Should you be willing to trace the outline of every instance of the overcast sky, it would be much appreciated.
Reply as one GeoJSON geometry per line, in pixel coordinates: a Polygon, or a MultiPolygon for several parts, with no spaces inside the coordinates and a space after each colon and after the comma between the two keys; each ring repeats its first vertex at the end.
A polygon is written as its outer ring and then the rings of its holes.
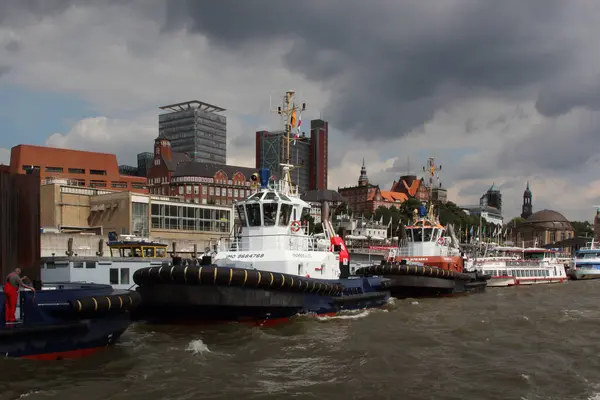
{"type": "Polygon", "coordinates": [[[160,105],[196,99],[226,108],[229,164],[254,166],[254,131],[279,128],[280,120],[269,112],[269,96],[280,96],[286,89],[295,89],[308,106],[303,122],[321,115],[330,122],[330,188],[356,184],[364,156],[370,180],[387,190],[395,178],[407,170],[409,155],[412,171],[420,170],[430,155],[442,164],[442,184],[448,188],[450,200],[462,205],[477,203],[481,194],[495,182],[504,195],[504,217],[508,219],[520,213],[522,194],[528,179],[532,190],[534,211],[551,207],[571,219],[593,219],[595,205],[600,203],[600,138],[599,119],[600,97],[600,8],[595,0],[452,0],[374,1],[339,0],[267,1],[101,0],[95,1],[30,0],[4,0],[0,2],[0,161],[8,162],[10,147],[21,143],[40,144],[117,153],[120,163],[135,164],[135,153],[152,150],[160,105]]]}

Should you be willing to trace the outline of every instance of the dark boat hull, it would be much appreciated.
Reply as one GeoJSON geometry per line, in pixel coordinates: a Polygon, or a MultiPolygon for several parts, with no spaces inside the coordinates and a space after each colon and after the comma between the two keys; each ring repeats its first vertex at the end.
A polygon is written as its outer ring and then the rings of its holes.
{"type": "Polygon", "coordinates": [[[143,305],[134,313],[134,318],[156,323],[160,322],[191,321],[201,322],[222,321],[254,322],[260,325],[271,322],[279,322],[294,316],[306,314],[331,315],[341,311],[380,307],[387,303],[390,293],[381,284],[388,281],[377,277],[341,279],[333,282],[325,282],[313,279],[253,270],[241,271],[246,274],[243,281],[236,281],[235,277],[241,273],[239,269],[224,267],[204,267],[203,271],[196,267],[186,267],[185,275],[181,275],[183,267],[166,267],[162,272],[163,281],[158,280],[158,276],[139,278],[148,271],[134,274],[143,305]],[[320,285],[325,285],[336,289],[312,290],[320,285]],[[262,280],[257,281],[254,275],[262,273],[262,280]],[[226,280],[219,280],[221,275],[226,280]],[[203,278],[197,279],[199,273],[203,278]],[[228,282],[226,277],[232,277],[228,282]]]}
{"type": "Polygon", "coordinates": [[[473,293],[485,291],[487,281],[468,281],[438,278],[422,276],[414,276],[404,275],[402,276],[386,276],[391,280],[390,287],[392,297],[401,298],[434,297],[456,295],[473,293]]]}
{"type": "Polygon", "coordinates": [[[389,287],[392,297],[399,298],[434,297],[484,292],[490,275],[482,275],[476,272],[457,272],[444,269],[435,266],[408,264],[386,264],[363,267],[356,270],[356,274],[365,276],[380,275],[390,280],[389,287]]]}
{"type": "MultiPolygon", "coordinates": [[[[5,323],[3,306],[0,315],[0,354],[10,357],[19,357],[46,360],[54,360],[66,358],[74,358],[89,355],[117,341],[131,323],[130,311],[138,305],[140,297],[135,292],[121,291],[114,291],[110,285],[78,284],[51,284],[52,290],[38,290],[35,299],[31,292],[20,292],[20,317],[17,323],[5,323]]],[[[4,306],[4,292],[0,292],[0,303],[4,306]]]]}
{"type": "Polygon", "coordinates": [[[0,331],[0,354],[10,357],[19,357],[44,360],[55,360],[67,358],[76,358],[92,354],[116,342],[129,326],[131,322],[129,315],[122,314],[111,318],[83,320],[70,323],[60,323],[52,325],[26,326],[17,326],[8,327],[0,331]]]}

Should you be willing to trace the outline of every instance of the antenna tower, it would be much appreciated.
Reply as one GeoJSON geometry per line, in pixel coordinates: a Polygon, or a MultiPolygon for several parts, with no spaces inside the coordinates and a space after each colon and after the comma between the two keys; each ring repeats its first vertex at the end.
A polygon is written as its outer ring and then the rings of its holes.
{"type": "Polygon", "coordinates": [[[294,167],[291,161],[290,143],[292,140],[291,133],[292,129],[297,127],[298,118],[300,112],[306,110],[306,103],[302,102],[299,106],[294,103],[295,90],[288,90],[283,97],[282,105],[277,107],[277,109],[272,109],[271,112],[275,112],[281,116],[284,125],[285,155],[285,164],[282,164],[283,170],[283,180],[289,187],[291,190],[292,184],[290,173],[290,169],[294,167]]]}
{"type": "Polygon", "coordinates": [[[423,167],[423,171],[429,175],[429,207],[428,213],[431,219],[433,216],[433,194],[434,180],[439,184],[439,172],[442,168],[442,165],[436,166],[434,157],[428,157],[427,167],[423,167]]]}

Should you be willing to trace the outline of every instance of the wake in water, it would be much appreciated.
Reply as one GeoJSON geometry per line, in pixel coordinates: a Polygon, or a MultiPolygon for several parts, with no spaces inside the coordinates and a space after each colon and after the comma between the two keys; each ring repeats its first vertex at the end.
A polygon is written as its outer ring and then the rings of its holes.
{"type": "Polygon", "coordinates": [[[200,354],[209,353],[210,351],[207,345],[200,339],[195,339],[197,340],[192,340],[188,345],[186,349],[186,351],[192,352],[195,355],[200,354]]]}

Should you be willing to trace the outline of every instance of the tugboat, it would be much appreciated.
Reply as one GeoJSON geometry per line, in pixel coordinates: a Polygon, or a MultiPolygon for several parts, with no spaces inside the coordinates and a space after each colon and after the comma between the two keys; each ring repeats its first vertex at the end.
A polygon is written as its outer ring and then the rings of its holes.
{"type": "Polygon", "coordinates": [[[430,176],[430,194],[427,207],[423,205],[414,210],[412,225],[405,227],[403,245],[390,250],[387,256],[381,264],[358,268],[355,273],[362,276],[381,275],[387,278],[391,279],[390,288],[392,296],[398,298],[433,297],[478,292],[484,291],[488,280],[491,276],[482,274],[474,270],[470,271],[460,250],[460,246],[451,226],[447,229],[439,222],[439,216],[435,215],[432,197],[433,179],[438,168],[433,158],[429,158],[428,165],[430,176]]]}
{"type": "MultiPolygon", "coordinates": [[[[0,353],[8,357],[17,357],[41,360],[56,360],[68,358],[76,358],[92,354],[109,345],[114,344],[131,324],[130,312],[140,304],[141,297],[134,291],[116,291],[109,285],[67,283],[41,285],[35,293],[29,290],[20,290],[14,322],[3,322],[9,319],[5,315],[5,306],[0,313],[0,353]]],[[[0,304],[5,305],[5,294],[0,290],[0,304]]]]}
{"type": "Polygon", "coordinates": [[[0,168],[0,249],[0,275],[7,278],[0,288],[0,354],[6,357],[18,357],[45,360],[53,360],[85,356],[116,342],[131,323],[130,313],[140,302],[140,295],[131,291],[116,291],[109,285],[69,283],[43,284],[38,278],[40,274],[40,183],[39,172],[23,175],[11,173],[5,169],[0,168]],[[23,270],[32,276],[32,286],[26,285],[20,277],[20,268],[13,269],[16,265],[23,266],[23,270]]]}
{"type": "Polygon", "coordinates": [[[178,319],[196,319],[256,322],[262,324],[276,322],[300,314],[332,315],[344,310],[362,309],[383,306],[389,300],[388,279],[376,276],[362,277],[349,275],[349,254],[343,239],[335,234],[327,215],[323,221],[325,240],[316,238],[308,233],[309,226],[302,222],[303,216],[310,212],[310,205],[301,199],[291,180],[290,170],[293,166],[289,162],[291,129],[295,126],[296,115],[300,108],[292,103],[293,91],[287,91],[278,113],[286,117],[287,164],[282,164],[282,178],[278,180],[265,168],[252,175],[252,181],[260,184],[255,193],[234,205],[242,228],[234,237],[222,239],[212,263],[209,257],[204,264],[195,259],[187,260],[176,258],[160,267],[142,268],[134,273],[134,280],[143,299],[142,308],[149,320],[158,321],[178,319]]]}

